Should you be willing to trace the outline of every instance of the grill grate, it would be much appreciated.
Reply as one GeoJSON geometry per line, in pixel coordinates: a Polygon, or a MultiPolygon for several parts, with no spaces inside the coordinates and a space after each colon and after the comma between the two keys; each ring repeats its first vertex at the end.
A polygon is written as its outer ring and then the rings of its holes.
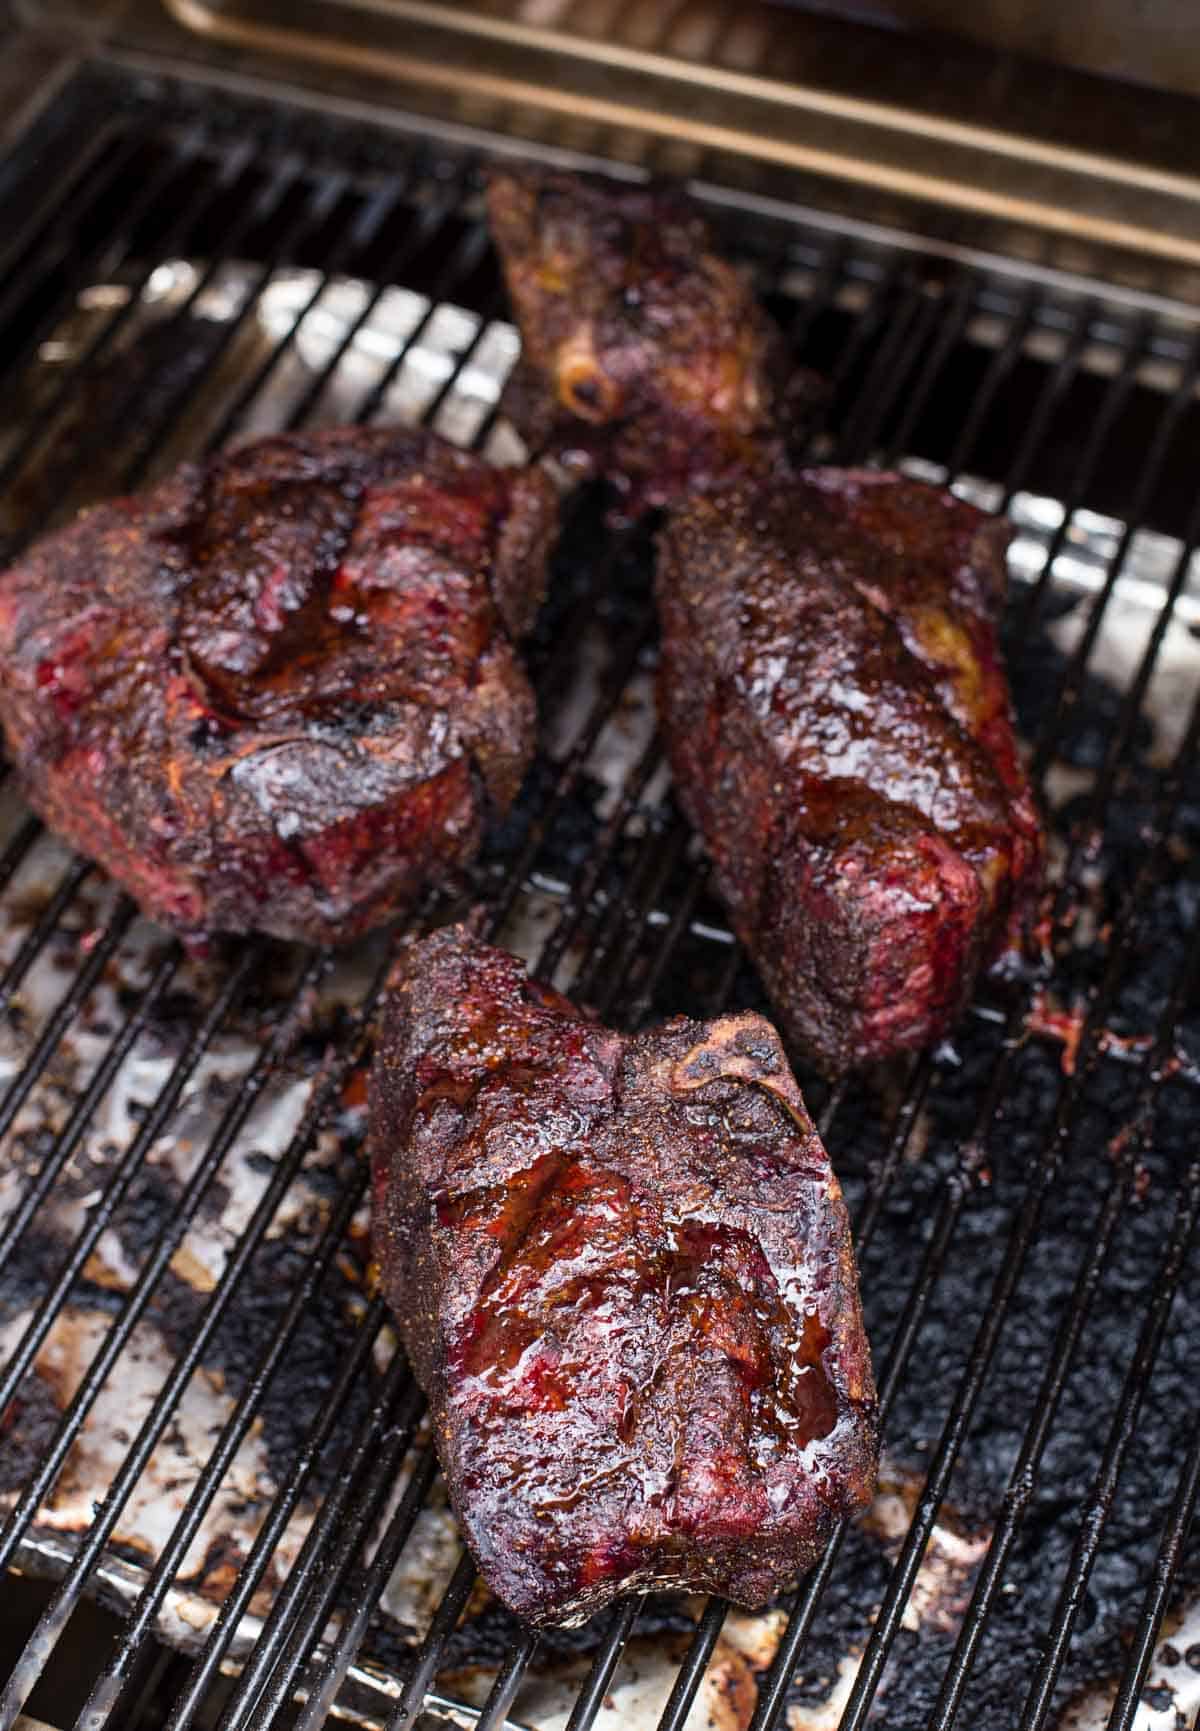
{"type": "MultiPolygon", "coordinates": [[[[373,1724],[632,1726],[783,1726],[1160,1727],[1200,1706],[1193,1612],[1200,1558],[1188,1540],[1200,1473],[1192,1331],[1200,1316],[1193,1253],[1200,1175],[1193,1130],[1200,1065],[1196,838],[1200,831],[1195,451],[1200,332],[1179,312],[942,258],[722,197],[719,217],[805,360],[831,380],[811,448],[838,461],[899,460],[1013,516],[1019,527],[1010,644],[1015,690],[1054,830],[1053,978],[987,989],[960,1035],[891,1078],[807,1085],[851,1202],[889,1442],[883,1494],[866,1522],[839,1530],[815,1573],[759,1620],[673,1599],[629,1601],[584,1632],[532,1639],[481,1595],[444,1519],[418,1396],[365,1279],[361,1083],[387,945],[339,963],[253,944],[226,966],[199,973],[9,799],[0,836],[0,1135],[0,1426],[8,1431],[0,1566],[56,1578],[0,1695],[0,1727],[29,1709],[83,1726],[318,1727],[331,1710],[373,1724]],[[219,1372],[230,1384],[150,1540],[130,1549],[127,1510],[156,1458],[176,1445],[190,1391],[219,1372]],[[178,1274],[226,1218],[213,1204],[282,1092],[297,1106],[198,1287],[178,1274]],[[105,1467],[85,1460],[107,1389],[131,1387],[151,1324],[168,1347],[105,1467]],[[115,1607],[115,1640],[52,1703],[56,1669],[89,1595],[115,1607]],[[425,1548],[424,1617],[387,1611],[395,1568],[425,1548]],[[154,1081],[109,1147],[96,1140],[139,1062],[154,1081]],[[91,1318],[73,1381],[62,1373],[61,1330],[73,1310],[91,1318]],[[247,1442],[262,1433],[270,1471],[231,1492],[247,1442]],[[629,1669],[654,1643],[660,1690],[650,1706],[629,1669]],[[86,1467],[87,1518],[48,1520],[86,1467]]],[[[90,497],[151,481],[180,456],[279,425],[412,414],[503,455],[496,390],[515,348],[479,213],[476,158],[462,150],[147,83],[89,76],[70,88],[0,176],[7,271],[0,309],[7,417],[0,425],[0,528],[7,553],[90,497]]],[[[578,997],[619,1022],[759,1000],[667,790],[652,715],[653,632],[646,537],[607,538],[587,497],[572,503],[552,598],[531,652],[546,745],[520,803],[478,868],[493,927],[578,997]]]]}

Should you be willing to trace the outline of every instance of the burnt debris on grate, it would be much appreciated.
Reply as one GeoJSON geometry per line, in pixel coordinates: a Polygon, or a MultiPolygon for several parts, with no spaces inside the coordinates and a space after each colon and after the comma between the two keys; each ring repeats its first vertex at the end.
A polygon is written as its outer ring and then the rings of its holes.
{"type": "MultiPolygon", "coordinates": [[[[1200,1554],[1188,1537],[1200,1473],[1192,1345],[1200,1315],[1195,1269],[1199,786],[1195,450],[1200,337],[1187,321],[805,227],[801,213],[750,217],[724,196],[715,215],[806,363],[830,381],[810,428],[814,456],[900,463],[1014,519],[1011,678],[1053,830],[1052,971],[983,992],[955,1039],[894,1073],[808,1089],[850,1200],[887,1421],[881,1494],[794,1594],[757,1617],[664,1594],[535,1643],[479,1588],[445,1505],[419,1403],[367,1274],[362,1075],[387,939],[333,960],[261,946],[200,969],[26,817],[10,787],[0,787],[0,1561],[49,1580],[0,1679],[0,1725],[44,1702],[89,1597],[113,1611],[116,1642],[77,1668],[60,1723],[317,1727],[331,1707],[364,1723],[598,1726],[968,1726],[1153,1726],[1200,1706],[1200,1554]]],[[[90,498],[148,481],[180,457],[263,430],[340,420],[419,417],[502,458],[516,454],[495,407],[516,347],[480,218],[477,159],[441,143],[113,77],[69,86],[2,174],[0,530],[6,552],[90,498]]],[[[484,850],[473,885],[500,936],[615,1022],[762,1003],[670,797],[655,730],[649,540],[604,531],[602,500],[571,501],[551,595],[531,649],[544,744],[518,806],[484,850]]]]}

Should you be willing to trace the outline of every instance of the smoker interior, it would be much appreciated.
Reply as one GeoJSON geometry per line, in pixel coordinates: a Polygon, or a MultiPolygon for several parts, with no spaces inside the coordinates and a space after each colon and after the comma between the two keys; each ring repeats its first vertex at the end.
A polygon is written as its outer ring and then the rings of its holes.
{"type": "MultiPolygon", "coordinates": [[[[827,1087],[797,1066],[848,1194],[885,1420],[884,1482],[869,1516],[839,1531],[813,1576],[760,1617],[673,1595],[626,1603],[582,1630],[530,1639],[480,1587],[457,1542],[410,1379],[371,1281],[364,1202],[363,1077],[388,938],[334,959],[253,943],[198,965],[30,819],[7,784],[0,813],[0,1562],[5,1568],[0,1719],[129,1728],[357,1724],[611,1727],[1172,1727],[1200,1709],[1199,1553],[1188,1537],[1200,1472],[1196,1229],[1200,1006],[1196,1001],[1200,572],[1194,564],[1200,328],[1184,309],[928,252],[789,209],[698,188],[805,363],[829,381],[809,431],[815,457],[907,465],[1017,522],[1007,639],[1016,703],[1051,827],[1050,974],[986,986],[954,1039],[894,1071],[827,1087]]],[[[87,500],[150,482],[180,457],[279,426],[418,415],[501,458],[515,454],[495,401],[517,346],[480,214],[480,149],[147,78],[89,70],[65,87],[0,170],[4,395],[0,405],[0,528],[5,556],[87,500]]],[[[654,728],[650,542],[604,529],[602,499],[570,500],[550,597],[529,654],[542,712],[542,750],[521,797],[459,901],[421,908],[426,923],[483,902],[496,932],[584,1004],[617,1023],[763,1002],[672,800],[654,728]]]]}

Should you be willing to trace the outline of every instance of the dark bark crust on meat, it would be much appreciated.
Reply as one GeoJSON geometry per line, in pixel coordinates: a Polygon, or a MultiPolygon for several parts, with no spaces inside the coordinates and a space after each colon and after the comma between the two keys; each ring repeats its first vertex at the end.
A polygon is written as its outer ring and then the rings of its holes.
{"type": "Polygon", "coordinates": [[[374,1235],[385,1287],[432,1411],[442,1465],[459,1522],[490,1586],[515,1612],[536,1623],[579,1621],[624,1591],[669,1587],[718,1592],[757,1606],[815,1561],[835,1520],[870,1497],[877,1456],[875,1397],[841,1192],[770,1024],[750,1013],[701,1024],[681,1017],[629,1038],[587,1020],[559,995],[529,980],[516,958],[478,943],[460,926],[409,947],[393,980],[371,1085],[374,1235]]]}
{"type": "Polygon", "coordinates": [[[660,698],[678,796],[714,858],[722,895],[793,1040],[829,1072],[874,1062],[940,1037],[961,1011],[980,968],[1024,945],[1042,857],[1037,814],[1016,744],[995,623],[1005,589],[1006,526],[935,488],[877,472],[814,469],[687,504],[673,514],[661,537],[657,586],[663,638],[660,698]]]}
{"type": "Polygon", "coordinates": [[[703,216],[672,188],[632,186],[545,169],[507,167],[490,172],[488,213],[522,340],[522,354],[501,406],[534,454],[552,455],[574,472],[602,472],[620,492],[629,515],[709,487],[749,466],[778,463],[798,401],[783,340],[737,268],[719,256],[703,216]]]}
{"type": "Polygon", "coordinates": [[[505,402],[530,446],[614,481],[630,512],[665,503],[675,512],[661,542],[658,594],[664,637],[662,712],[681,803],[713,853],[720,889],[794,1040],[829,1072],[882,1060],[940,1037],[961,1011],[980,969],[1021,944],[1039,874],[1041,830],[1016,746],[995,624],[1004,593],[1007,527],[933,488],[864,472],[790,468],[796,406],[781,338],[738,274],[715,254],[706,223],[678,193],[543,170],[494,172],[488,208],[522,338],[522,357],[505,402]]]}
{"type": "Polygon", "coordinates": [[[0,579],[0,720],[29,799],[51,827],[105,866],[148,911],[195,941],[207,932],[250,932],[323,942],[346,940],[400,912],[427,882],[451,879],[474,855],[488,811],[510,805],[535,746],[534,700],[508,634],[526,627],[540,597],[557,513],[553,490],[543,474],[503,472],[419,429],[339,429],[263,440],[201,466],[184,466],[151,493],[103,504],[43,541],[0,579]]]}

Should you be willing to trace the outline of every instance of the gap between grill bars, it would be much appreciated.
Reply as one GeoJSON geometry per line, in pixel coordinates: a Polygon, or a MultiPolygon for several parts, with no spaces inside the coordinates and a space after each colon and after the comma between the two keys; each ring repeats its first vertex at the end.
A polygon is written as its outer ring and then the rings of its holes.
{"type": "MultiPolygon", "coordinates": [[[[1189,1536],[1200,1474],[1185,1341],[1196,1314],[1196,949],[1191,848],[1198,834],[1195,546],[1200,517],[1191,482],[1200,345],[1195,326],[1031,286],[1023,295],[977,271],[806,229],[802,218],[752,221],[723,199],[720,221],[806,363],[830,381],[810,442],[819,459],[902,462],[1015,519],[1011,658],[1018,704],[1056,836],[1052,977],[984,991],[960,1035],[893,1078],[808,1088],[851,1203],[889,1442],[884,1491],[867,1521],[839,1531],[815,1573],[765,1618],[707,1606],[629,1600],[579,1637],[533,1639],[487,1604],[445,1518],[420,1404],[378,1300],[362,1289],[361,1079],[386,950],[351,971],[250,946],[233,969],[204,980],[11,805],[0,841],[0,1005],[9,1017],[0,1110],[7,1148],[33,1138],[0,1224],[0,1411],[11,1424],[75,1318],[92,1331],[71,1392],[44,1413],[36,1458],[6,1490],[0,1561],[57,1578],[0,1693],[0,1726],[32,1708],[85,1596],[114,1606],[115,1633],[70,1709],[78,1726],[316,1727],[337,1711],[373,1724],[594,1725],[751,1727],[1106,1725],[1157,1731],[1144,1691],[1164,1668],[1163,1616],[1191,1617],[1200,1570],[1189,1536]],[[65,1542],[43,1522],[63,1470],[88,1462],[107,1387],[160,1337],[167,1345],[125,1439],[89,1482],[94,1508],[65,1542]],[[127,1512],[206,1381],[211,1420],[169,1522],[131,1546],[127,1512]],[[299,1103],[216,1253],[203,1236],[268,1107],[294,1090],[299,1103]],[[293,1361],[337,1317],[347,1345],[287,1432],[276,1409],[293,1361]],[[153,1082],[121,1147],[97,1149],[132,1063],[153,1082]],[[221,1526],[228,1557],[202,1592],[179,1584],[196,1542],[221,1526]],[[262,1435],[265,1465],[246,1493],[256,1518],[240,1524],[227,1488],[262,1435]],[[292,1232],[299,1246],[278,1291],[262,1294],[258,1270],[292,1232]],[[196,1127],[182,1179],[162,1166],[181,1120],[196,1127]],[[436,1554],[425,1583],[392,1584],[421,1546],[436,1554]],[[242,1362],[210,1353],[253,1313],[242,1362]],[[200,1291],[180,1292],[178,1269],[212,1252],[200,1291]],[[97,1194],[59,1204],[87,1162],[97,1194]],[[31,1263],[41,1263],[41,1296],[21,1307],[31,1263]],[[174,1345],[159,1324],[182,1305],[174,1345]],[[1151,1488],[1140,1457],[1166,1463],[1151,1488]]],[[[477,155],[248,104],[210,113],[188,88],[93,88],[63,97],[103,116],[46,202],[10,214],[0,334],[10,404],[0,424],[0,529],[7,553],[89,497],[146,483],[178,459],[269,428],[404,416],[505,455],[495,404],[516,348],[480,217],[477,155]]],[[[517,811],[486,852],[477,883],[495,932],[618,1024],[760,1001],[667,791],[653,719],[648,539],[604,535],[595,500],[569,504],[555,597],[530,650],[545,747],[517,811]]]]}

